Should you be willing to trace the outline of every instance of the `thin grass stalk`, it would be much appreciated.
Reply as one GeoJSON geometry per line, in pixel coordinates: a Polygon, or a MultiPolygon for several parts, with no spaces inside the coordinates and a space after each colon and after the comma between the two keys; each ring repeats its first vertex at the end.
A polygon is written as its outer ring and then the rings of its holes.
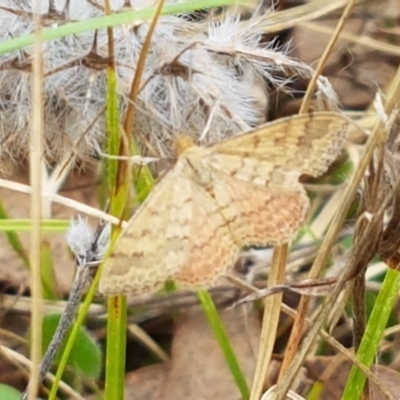
{"type": "Polygon", "coordinates": [[[197,295],[212,331],[217,340],[224,355],[228,366],[240,392],[243,400],[249,399],[250,393],[245,377],[231,345],[227,334],[211,296],[207,291],[199,289],[197,291],[197,295]]]}
{"type": "Polygon", "coordinates": [[[33,61],[32,65],[33,69],[32,95],[35,100],[33,105],[32,126],[33,128],[30,137],[30,184],[32,188],[31,206],[30,208],[32,228],[30,239],[31,293],[32,300],[31,315],[31,347],[30,352],[33,365],[30,377],[28,396],[28,400],[35,400],[37,395],[39,378],[39,367],[42,355],[42,295],[41,272],[41,218],[42,200],[41,196],[42,152],[43,112],[42,87],[43,68],[42,65],[42,42],[41,15],[38,9],[41,3],[37,2],[34,14],[34,20],[35,30],[33,36],[34,41],[33,45],[33,61]]]}
{"type": "MultiPolygon", "coordinates": [[[[105,382],[105,391],[104,396],[105,400],[124,399],[125,362],[126,352],[127,304],[124,295],[107,298],[108,317],[107,322],[107,336],[105,382]]],[[[120,125],[119,106],[117,90],[117,79],[114,49],[114,37],[112,27],[107,27],[108,43],[107,88],[107,105],[106,109],[107,119],[107,143],[108,153],[112,155],[129,155],[129,151],[126,146],[124,134],[120,135],[120,125]]],[[[106,161],[107,175],[107,191],[111,199],[110,206],[111,214],[119,218],[123,217],[126,206],[130,186],[129,173],[130,161],[109,159],[106,161]]],[[[109,0],[105,0],[105,12],[108,16],[112,13],[109,0]]],[[[119,235],[120,227],[116,226],[113,230],[113,237],[119,235]]]]}
{"type": "MultiPolygon", "coordinates": [[[[397,298],[400,286],[400,276],[399,272],[393,269],[389,268],[387,272],[371,313],[359,348],[357,354],[357,359],[367,367],[371,367],[378,352],[380,342],[397,298]]],[[[359,399],[362,393],[367,378],[363,372],[357,367],[353,365],[347,380],[346,386],[342,396],[342,400],[348,400],[359,399]]]]}
{"type": "MultiPolygon", "coordinates": [[[[262,394],[263,387],[268,366],[269,365],[275,342],[279,319],[283,294],[279,293],[268,297],[264,300],[264,310],[262,328],[259,349],[257,357],[257,364],[251,394],[250,400],[259,400],[262,394]]],[[[285,270],[287,262],[288,246],[287,244],[274,247],[271,269],[268,279],[268,287],[283,283],[285,278],[285,270]]]]}
{"type": "MultiPolygon", "coordinates": [[[[6,357],[12,361],[18,363],[18,366],[23,366],[28,368],[31,366],[31,362],[27,358],[16,351],[8,347],[0,345],[0,354],[6,357]]],[[[61,381],[60,387],[65,395],[70,399],[79,400],[86,400],[81,396],[69,386],[61,381]]],[[[50,373],[46,373],[46,378],[50,380],[54,380],[54,376],[50,373]]],[[[15,397],[12,398],[15,400],[15,397]]]]}
{"type": "Polygon", "coordinates": [[[107,326],[107,341],[106,362],[105,393],[104,400],[124,400],[125,376],[126,333],[127,323],[127,304],[125,296],[108,297],[107,307],[108,311],[107,326]]]}
{"type": "MultiPolygon", "coordinates": [[[[106,72],[107,78],[107,85],[106,94],[107,98],[106,115],[107,147],[107,151],[111,156],[116,155],[128,155],[126,151],[120,152],[121,145],[124,141],[123,135],[120,135],[119,122],[119,105],[117,89],[117,78],[114,54],[114,42],[112,28],[107,28],[108,40],[108,59],[106,72]]],[[[117,160],[111,157],[106,159],[105,163],[106,175],[106,197],[111,198],[110,207],[111,214],[119,218],[123,215],[127,194],[129,190],[129,181],[124,173],[125,178],[119,186],[117,177],[122,164],[124,167],[124,171],[129,168],[129,161],[117,160]]],[[[110,12],[109,0],[105,0],[105,7],[106,13],[110,12]]]]}
{"type": "Polygon", "coordinates": [[[338,40],[346,22],[350,16],[353,9],[356,3],[356,0],[349,0],[344,10],[332,36],[323,53],[320,59],[309,84],[305,95],[302,101],[301,108],[300,106],[299,114],[307,112],[309,108],[311,103],[311,99],[315,89],[317,82],[318,77],[321,75],[331,53],[338,40]]]}
{"type": "MultiPolygon", "coordinates": [[[[80,212],[85,214],[96,218],[101,219],[112,224],[124,224],[119,219],[96,208],[87,205],[81,202],[62,196],[58,195],[54,193],[50,193],[42,191],[42,196],[52,201],[70,208],[74,209],[75,212],[80,212]]],[[[0,178],[0,186],[6,188],[24,193],[31,194],[33,189],[29,186],[14,181],[10,181],[0,178]]]]}
{"type": "MultiPolygon", "coordinates": [[[[164,0],[159,0],[158,4],[155,10],[151,25],[144,41],[137,65],[135,75],[134,75],[129,95],[130,101],[127,108],[123,126],[123,133],[127,139],[132,154],[135,155],[139,153],[136,141],[134,140],[135,134],[133,130],[136,109],[135,108],[135,102],[140,91],[141,79],[145,68],[147,56],[150,50],[151,41],[160,15],[164,5],[164,0]]],[[[154,180],[150,170],[145,165],[138,168],[133,166],[133,172],[136,176],[135,183],[135,188],[137,195],[137,200],[140,202],[144,201],[147,196],[150,192],[154,184],[154,180]]]]}
{"type": "MultiPolygon", "coordinates": [[[[1,219],[1,211],[0,212],[0,232],[4,232],[8,236],[9,233],[23,232],[30,231],[31,227],[31,219],[1,219]]],[[[70,222],[69,220],[53,219],[49,220],[43,219],[41,222],[41,230],[48,232],[65,232],[68,228],[70,222]]],[[[23,247],[21,242],[17,236],[18,240],[17,239],[14,243],[14,239],[10,239],[9,244],[18,255],[24,263],[27,263],[27,268],[29,263],[29,259],[23,247]]]]}
{"type": "MultiPolygon", "coordinates": [[[[322,72],[325,66],[329,56],[338,39],[346,21],[347,21],[355,4],[355,0],[350,0],[345,8],[328,45],[327,45],[308,86],[307,91],[300,108],[299,113],[304,113],[308,111],[311,101],[311,97],[314,92],[318,77],[322,72]]],[[[298,308],[298,312],[292,327],[291,333],[280,371],[278,381],[281,381],[283,375],[289,367],[296,353],[303,333],[306,315],[307,315],[310,298],[306,296],[302,296],[298,308]]],[[[316,262],[310,270],[309,277],[310,279],[318,277],[321,271],[321,268],[315,269],[316,262]]]]}
{"type": "MultiPolygon", "coordinates": [[[[352,43],[368,48],[389,54],[395,56],[400,56],[400,50],[399,46],[394,44],[388,43],[366,36],[361,36],[347,32],[341,32],[341,38],[352,43]]],[[[334,31],[332,28],[321,24],[317,22],[303,22],[300,27],[310,30],[314,31],[316,33],[320,33],[328,35],[332,35],[334,31]]]]}

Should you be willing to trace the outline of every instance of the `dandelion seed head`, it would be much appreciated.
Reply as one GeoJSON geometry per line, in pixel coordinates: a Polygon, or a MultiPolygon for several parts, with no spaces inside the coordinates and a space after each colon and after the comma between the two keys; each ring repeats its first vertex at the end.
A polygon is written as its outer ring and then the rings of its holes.
{"type": "MultiPolygon", "coordinates": [[[[274,42],[264,44],[261,40],[269,14],[262,16],[254,15],[244,22],[234,11],[227,13],[220,21],[192,21],[183,15],[161,16],[158,21],[147,57],[139,95],[135,104],[136,114],[133,130],[144,156],[173,156],[172,145],[177,134],[185,133],[201,144],[212,144],[220,140],[240,133],[266,121],[269,102],[268,86],[284,90],[295,77],[311,78],[313,72],[310,67],[288,56],[288,47],[277,47],[274,42]],[[211,114],[213,117],[208,134],[201,136],[211,114]]],[[[93,146],[101,147],[105,138],[106,72],[108,49],[107,31],[103,29],[96,32],[86,32],[43,43],[44,152],[46,159],[55,163],[72,150],[81,159],[92,153],[93,146]]],[[[32,108],[31,74],[32,46],[20,50],[0,55],[0,139],[1,143],[0,162],[6,154],[15,158],[28,155],[32,108]]],[[[149,28],[149,21],[114,27],[117,91],[122,119],[129,102],[128,98],[137,63],[149,28]]],[[[97,7],[85,0],[54,0],[54,10],[50,10],[51,1],[41,1],[42,23],[48,27],[104,15],[103,2],[96,0],[97,7]]],[[[0,42],[33,33],[32,0],[0,0],[0,5],[16,11],[0,10],[0,42]]],[[[155,5],[153,0],[130,0],[131,8],[138,9],[155,5]]],[[[126,6],[124,0],[111,0],[111,9],[119,11],[126,6]]],[[[328,85],[320,84],[319,89],[324,90],[323,96],[333,97],[328,85]]]]}

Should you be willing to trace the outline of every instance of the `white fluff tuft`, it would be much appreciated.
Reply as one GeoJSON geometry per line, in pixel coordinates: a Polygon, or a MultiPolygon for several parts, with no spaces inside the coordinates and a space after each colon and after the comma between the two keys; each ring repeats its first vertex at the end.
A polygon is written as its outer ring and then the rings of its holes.
{"type": "MultiPolygon", "coordinates": [[[[268,16],[255,16],[242,22],[238,15],[227,13],[221,21],[191,21],[183,16],[165,16],[160,18],[154,34],[142,81],[142,89],[139,96],[134,131],[141,145],[143,156],[170,156],[173,140],[177,134],[186,133],[198,141],[211,115],[213,116],[208,133],[202,137],[203,144],[208,144],[239,133],[266,121],[269,98],[265,82],[280,89],[297,77],[310,77],[313,71],[306,65],[288,57],[286,48],[277,49],[271,44],[262,44],[263,22],[268,16]]],[[[93,147],[101,147],[105,133],[106,79],[106,61],[101,59],[107,57],[107,36],[105,30],[66,37],[43,44],[44,69],[45,133],[45,157],[55,162],[72,149],[80,157],[91,155],[93,147]]],[[[5,153],[15,157],[28,152],[32,105],[31,78],[32,47],[0,56],[0,162],[5,153]]],[[[128,95],[139,55],[149,27],[149,23],[142,23],[134,27],[125,25],[114,28],[117,71],[121,111],[126,109],[128,95]]],[[[98,7],[84,0],[42,1],[43,25],[58,26],[72,20],[84,20],[104,14],[101,1],[97,0],[98,7]]],[[[32,11],[32,0],[0,0],[0,42],[33,32],[32,11]]],[[[147,7],[156,1],[130,0],[131,8],[147,7]]],[[[118,11],[124,6],[124,0],[111,0],[113,10],[118,11]]]]}
{"type": "Polygon", "coordinates": [[[80,263],[85,264],[91,262],[101,261],[107,250],[109,245],[111,232],[111,226],[109,223],[105,223],[99,226],[95,232],[90,228],[87,220],[79,216],[75,219],[71,219],[70,225],[66,235],[67,242],[70,248],[73,252],[80,263]]]}

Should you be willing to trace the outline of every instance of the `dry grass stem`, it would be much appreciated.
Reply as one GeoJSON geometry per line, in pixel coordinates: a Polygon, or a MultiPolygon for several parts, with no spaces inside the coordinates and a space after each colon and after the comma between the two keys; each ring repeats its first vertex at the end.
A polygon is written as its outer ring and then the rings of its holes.
{"type": "Polygon", "coordinates": [[[41,234],[42,203],[41,188],[43,162],[42,155],[42,146],[43,120],[44,114],[42,92],[43,67],[41,33],[41,15],[35,10],[34,20],[35,32],[35,40],[33,50],[33,70],[32,93],[34,100],[32,111],[32,131],[30,135],[30,183],[32,187],[32,191],[30,212],[32,224],[30,240],[30,262],[32,309],[31,310],[31,341],[36,344],[31,347],[31,358],[33,367],[31,371],[27,398],[30,400],[35,400],[37,396],[39,380],[39,364],[41,359],[42,345],[42,293],[41,270],[41,251],[42,247],[41,234]]]}
{"type": "MultiPolygon", "coordinates": [[[[267,369],[270,362],[273,349],[275,342],[275,333],[278,327],[282,298],[282,292],[264,299],[264,309],[262,329],[261,333],[259,351],[257,357],[257,364],[252,387],[251,392],[250,400],[257,400],[261,397],[267,369]]],[[[285,276],[285,271],[287,262],[288,246],[284,245],[281,246],[275,246],[274,249],[271,269],[268,280],[268,286],[270,287],[284,282],[285,276]]]]}
{"type": "MultiPolygon", "coordinates": [[[[356,1],[350,0],[346,6],[331,38],[323,53],[308,87],[300,108],[299,113],[307,112],[311,103],[311,99],[318,77],[321,73],[334,46],[339,38],[340,34],[343,29],[345,23],[349,17],[356,1]]],[[[280,372],[279,379],[281,379],[291,363],[296,353],[303,333],[304,321],[307,311],[310,299],[303,296],[299,305],[299,311],[293,325],[291,335],[289,340],[280,372]]]]}
{"type": "MultiPolygon", "coordinates": [[[[319,276],[328,257],[332,246],[339,231],[343,224],[348,209],[364,175],[365,171],[369,164],[376,146],[380,139],[381,122],[378,122],[372,132],[365,146],[363,156],[357,168],[351,176],[341,207],[335,217],[322,243],[309,275],[310,280],[319,276]]],[[[352,267],[351,260],[347,262],[345,272],[341,275],[335,288],[325,301],[327,305],[321,311],[315,322],[306,335],[297,353],[278,386],[276,393],[277,399],[282,399],[293,381],[309,349],[330,311],[330,304],[333,304],[336,300],[348,278],[353,272],[348,270],[352,267]]],[[[375,218],[379,219],[379,215],[375,218]]]]}

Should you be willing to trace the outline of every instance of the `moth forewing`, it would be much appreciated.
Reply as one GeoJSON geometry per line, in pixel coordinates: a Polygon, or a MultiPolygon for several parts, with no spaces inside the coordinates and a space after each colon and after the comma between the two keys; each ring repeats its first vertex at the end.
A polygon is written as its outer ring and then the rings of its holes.
{"type": "Polygon", "coordinates": [[[191,218],[190,202],[191,196],[191,183],[182,172],[184,165],[178,160],[177,164],[165,175],[134,214],[116,241],[111,255],[105,264],[99,287],[100,292],[109,295],[120,293],[138,293],[157,290],[162,287],[164,282],[170,279],[183,267],[186,257],[190,228],[187,223],[191,218]]]}
{"type": "Polygon", "coordinates": [[[348,119],[340,113],[332,112],[315,112],[313,113],[297,115],[284,118],[260,126],[244,134],[223,141],[211,147],[214,154],[234,155],[244,159],[249,158],[267,161],[276,167],[281,166],[287,169],[314,176],[320,176],[336,158],[342,149],[349,125],[348,119]]]}

